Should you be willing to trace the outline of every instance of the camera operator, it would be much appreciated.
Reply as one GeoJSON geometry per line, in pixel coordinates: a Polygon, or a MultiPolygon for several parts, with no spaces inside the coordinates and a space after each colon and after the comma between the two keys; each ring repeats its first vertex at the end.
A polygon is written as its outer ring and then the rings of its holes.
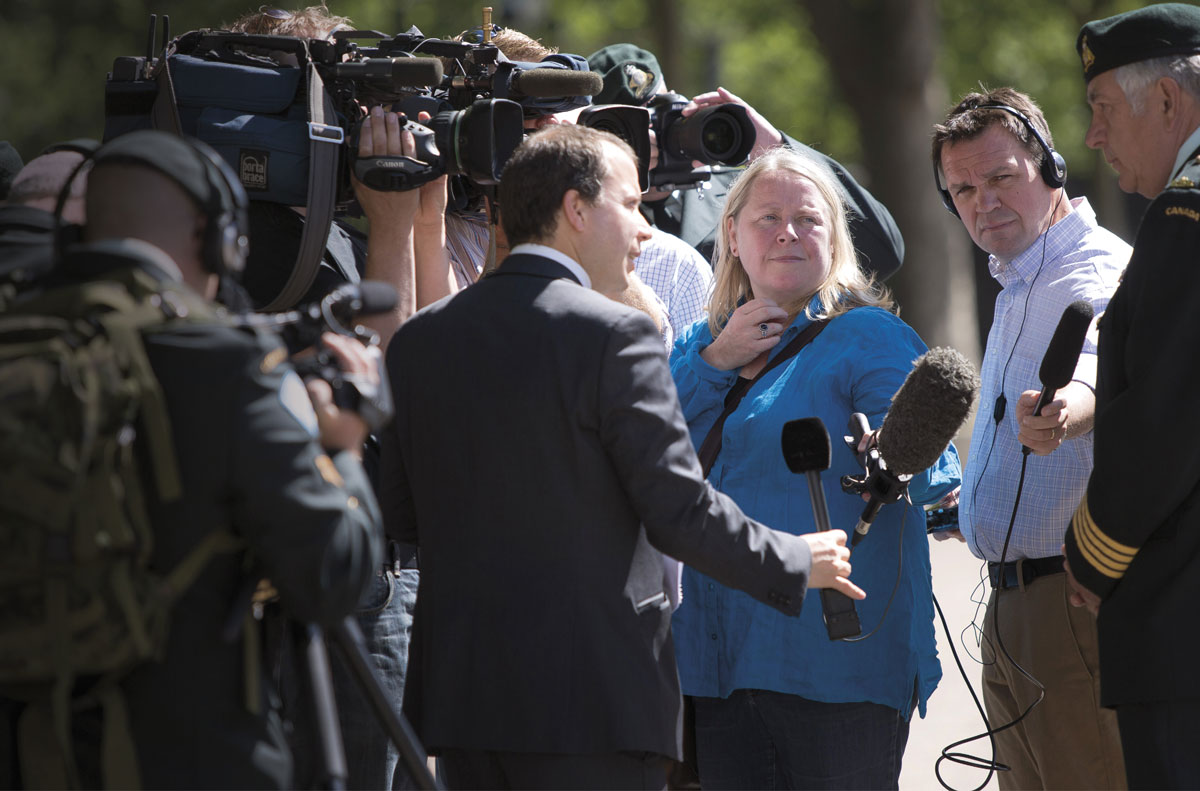
{"type": "MultiPolygon", "coordinates": [[[[695,189],[677,189],[671,192],[653,191],[644,196],[643,210],[653,226],[679,237],[697,249],[706,260],[712,260],[718,224],[727,193],[738,172],[713,173],[710,189],[702,195],[695,189]]],[[[887,209],[865,189],[836,161],[818,152],[812,152],[833,169],[850,210],[850,231],[863,268],[882,281],[899,269],[903,260],[904,246],[899,230],[887,209]]],[[[654,54],[629,43],[609,45],[588,57],[589,67],[604,77],[604,90],[592,98],[595,104],[613,103],[646,106],[658,94],[668,93],[663,73],[654,54]]],[[[702,108],[731,103],[745,106],[758,134],[750,156],[751,160],[779,144],[804,153],[812,150],[780,131],[744,101],[721,87],[716,91],[700,94],[683,108],[683,116],[690,116],[702,108]]]]}
{"type": "MultiPolygon", "coordinates": [[[[362,323],[376,330],[385,345],[401,321],[413,312],[414,277],[410,236],[403,224],[412,213],[406,194],[378,192],[355,181],[355,194],[371,228],[366,237],[342,219],[332,222],[317,277],[300,302],[318,301],[342,283],[369,279],[389,283],[397,289],[399,298],[392,314],[365,319],[362,323]]],[[[279,293],[296,262],[304,227],[305,207],[290,207],[265,201],[253,201],[250,206],[251,242],[243,284],[257,306],[265,305],[279,293]]],[[[335,31],[352,29],[350,18],[331,14],[324,5],[291,11],[263,6],[257,11],[246,14],[228,26],[229,31],[260,35],[279,35],[310,39],[331,39],[335,31]]],[[[399,125],[394,130],[377,125],[366,149],[395,156],[400,154],[399,125]]],[[[366,122],[360,136],[367,136],[369,126],[366,122]]],[[[370,118],[379,119],[381,110],[370,118]]]]}
{"type": "MultiPolygon", "coordinates": [[[[164,657],[138,665],[118,683],[129,719],[122,727],[110,706],[75,710],[75,756],[86,788],[110,781],[114,770],[125,784],[140,780],[147,787],[292,787],[291,756],[284,740],[274,691],[250,648],[257,644],[257,624],[228,633],[228,623],[240,621],[239,596],[260,573],[268,577],[291,617],[324,625],[338,622],[354,608],[380,559],[377,505],[357,457],[367,429],[361,418],[334,407],[327,386],[303,386],[274,335],[239,329],[210,306],[220,272],[241,267],[236,222],[240,189],[215,162],[217,155],[171,134],[144,130],[119,137],[96,153],[87,189],[85,244],[70,249],[55,272],[52,287],[99,281],[153,283],[165,312],[182,320],[148,331],[143,338],[147,359],[162,392],[182,490],[180,497],[165,501],[155,484],[153,428],[138,432],[135,444],[153,537],[152,566],[165,572],[175,568],[216,531],[228,531],[243,542],[246,550],[214,554],[173,607],[164,657]],[[119,754],[131,739],[133,753],[119,754]]],[[[64,784],[49,718],[22,717],[21,775],[27,787],[64,784]]],[[[348,373],[367,375],[373,368],[364,347],[332,335],[325,339],[348,373]]],[[[104,699],[103,690],[79,690],[75,692],[104,699]]]]}

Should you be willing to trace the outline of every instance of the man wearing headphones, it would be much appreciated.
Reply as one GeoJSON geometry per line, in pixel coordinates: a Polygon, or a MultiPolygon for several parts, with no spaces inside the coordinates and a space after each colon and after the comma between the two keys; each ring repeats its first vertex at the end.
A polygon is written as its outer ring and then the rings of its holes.
{"type": "MultiPolygon", "coordinates": [[[[164,658],[139,665],[121,680],[138,775],[145,787],[291,787],[291,761],[276,708],[277,696],[247,647],[257,626],[231,630],[245,615],[249,600],[238,609],[239,594],[260,575],[270,579],[290,617],[329,626],[353,611],[365,586],[381,564],[378,508],[357,457],[367,430],[360,417],[334,407],[329,386],[322,382],[304,387],[275,335],[236,327],[210,307],[220,273],[242,267],[245,243],[245,195],[215,151],[161,131],[142,131],[120,136],[97,151],[87,185],[85,243],[68,249],[54,276],[62,283],[96,280],[139,283],[157,293],[169,322],[144,334],[144,349],[164,399],[183,494],[169,502],[161,497],[150,470],[147,432],[139,431],[136,445],[154,540],[152,563],[155,569],[172,569],[212,532],[226,530],[245,543],[245,551],[215,554],[173,607],[164,658]]],[[[372,371],[365,349],[353,341],[327,334],[324,339],[349,374],[372,371]]],[[[101,780],[87,776],[95,745],[77,742],[76,758],[89,786],[101,780]]],[[[113,732],[107,707],[100,733],[107,744],[113,732]]],[[[37,765],[21,767],[27,783],[36,778],[37,765]]]]}
{"type": "Polygon", "coordinates": [[[1033,414],[1040,387],[1038,369],[1064,309],[1075,300],[1088,300],[1097,314],[1104,310],[1129,258],[1130,247],[1098,224],[1086,199],[1069,199],[1065,192],[1066,162],[1054,151],[1044,115],[1030,97],[1010,88],[967,94],[934,130],[932,152],[935,182],[947,209],[960,218],[973,241],[989,254],[989,272],[1001,285],[982,366],[980,403],[963,478],[959,510],[960,538],[987,564],[992,590],[985,619],[983,694],[992,730],[1020,720],[996,734],[996,759],[1011,769],[999,773],[1000,788],[1123,788],[1124,776],[1115,717],[1099,706],[1096,622],[1087,612],[1066,605],[1069,594],[1061,551],[1064,534],[1092,467],[1092,424],[1095,405],[1096,350],[1094,338],[1085,344],[1072,380],[1037,417],[1033,414]],[[1045,698],[1035,705],[1040,693],[1021,668],[1044,688],[1045,698]],[[1035,454],[1023,469],[1022,444],[1035,454]]]}

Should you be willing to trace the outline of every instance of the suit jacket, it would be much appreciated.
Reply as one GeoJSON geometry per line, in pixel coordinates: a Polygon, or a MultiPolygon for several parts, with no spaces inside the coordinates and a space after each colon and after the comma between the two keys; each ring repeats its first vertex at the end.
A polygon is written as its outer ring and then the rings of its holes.
{"type": "Polygon", "coordinates": [[[396,420],[383,438],[381,499],[390,536],[420,545],[421,573],[404,710],[428,747],[582,754],[629,750],[679,756],[681,703],[660,550],[789,614],[800,612],[810,563],[809,549],[796,537],[771,531],[754,522],[704,481],[675,394],[660,337],[648,317],[579,285],[560,264],[538,256],[512,255],[493,276],[418,313],[398,331],[387,352],[396,403],[396,420]]]}
{"type": "Polygon", "coordinates": [[[1066,535],[1066,556],[1079,582],[1101,596],[1098,625],[1102,705],[1200,699],[1200,675],[1195,672],[1195,656],[1200,650],[1200,635],[1194,627],[1196,603],[1200,601],[1200,448],[1194,440],[1200,430],[1200,412],[1195,407],[1200,384],[1200,368],[1194,362],[1200,339],[1200,153],[1197,149],[1144,214],[1125,275],[1100,321],[1095,428],[1095,461],[1086,494],[1066,535]]]}

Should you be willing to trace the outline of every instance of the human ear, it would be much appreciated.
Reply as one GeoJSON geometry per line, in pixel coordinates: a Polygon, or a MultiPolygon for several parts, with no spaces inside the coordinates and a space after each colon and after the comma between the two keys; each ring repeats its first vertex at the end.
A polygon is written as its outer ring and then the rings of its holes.
{"type": "Polygon", "coordinates": [[[585,208],[586,202],[578,190],[570,189],[564,194],[561,207],[564,219],[576,232],[582,232],[586,227],[585,208]]]}

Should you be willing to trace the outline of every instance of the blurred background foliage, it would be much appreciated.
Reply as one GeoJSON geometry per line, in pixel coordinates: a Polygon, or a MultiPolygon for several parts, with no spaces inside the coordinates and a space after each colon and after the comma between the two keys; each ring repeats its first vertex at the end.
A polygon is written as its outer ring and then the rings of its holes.
{"type": "MultiPolygon", "coordinates": [[[[1105,224],[1130,239],[1143,204],[1120,193],[1103,159],[1082,144],[1089,118],[1074,42],[1081,23],[1146,4],[1131,0],[535,0],[501,0],[493,4],[494,22],[521,30],[561,50],[586,55],[607,44],[630,40],[657,53],[671,88],[689,96],[722,85],[749,101],[779,128],[840,160],[894,212],[909,247],[905,267],[891,282],[908,319],[931,344],[951,343],[976,359],[989,322],[994,285],[961,226],[940,209],[927,164],[928,129],[966,90],[1010,84],[1035,96],[1046,112],[1056,145],[1070,165],[1070,195],[1087,194],[1105,224]],[[835,73],[834,63],[854,73],[835,73]]],[[[217,27],[259,7],[244,0],[1,0],[0,43],[8,67],[0,72],[0,139],[9,139],[28,160],[50,141],[102,134],[104,80],[115,56],[145,54],[149,13],[169,14],[173,36],[200,27],[217,27]]],[[[480,25],[482,4],[474,0],[326,0],[331,12],[350,17],[359,28],[398,33],[416,25],[425,35],[443,37],[480,25]]]]}
{"type": "MultiPolygon", "coordinates": [[[[689,96],[722,84],[746,99],[781,128],[850,165],[861,161],[860,138],[853,115],[839,96],[801,3],[770,0],[514,0],[494,3],[494,21],[517,28],[561,49],[586,55],[611,42],[632,41],[658,53],[672,88],[689,96]]],[[[216,27],[258,7],[240,0],[106,0],[5,0],[0,6],[0,41],[9,67],[0,72],[0,139],[9,139],[28,158],[49,141],[84,135],[99,136],[102,126],[104,77],[116,56],[143,53],[149,13],[169,14],[173,35],[201,27],[216,27]]],[[[1143,5],[1131,0],[944,0],[937,4],[940,29],[939,69],[949,89],[945,103],[980,84],[1017,86],[1040,100],[1055,135],[1056,146],[1071,163],[1072,176],[1095,175],[1098,160],[1082,143],[1088,117],[1073,44],[1081,22],[1143,5]]],[[[332,12],[350,17],[359,26],[394,34],[415,25],[428,36],[448,36],[479,24],[481,5],[473,0],[326,0],[332,12]]],[[[864,38],[859,45],[865,49],[874,45],[864,38]]]]}

